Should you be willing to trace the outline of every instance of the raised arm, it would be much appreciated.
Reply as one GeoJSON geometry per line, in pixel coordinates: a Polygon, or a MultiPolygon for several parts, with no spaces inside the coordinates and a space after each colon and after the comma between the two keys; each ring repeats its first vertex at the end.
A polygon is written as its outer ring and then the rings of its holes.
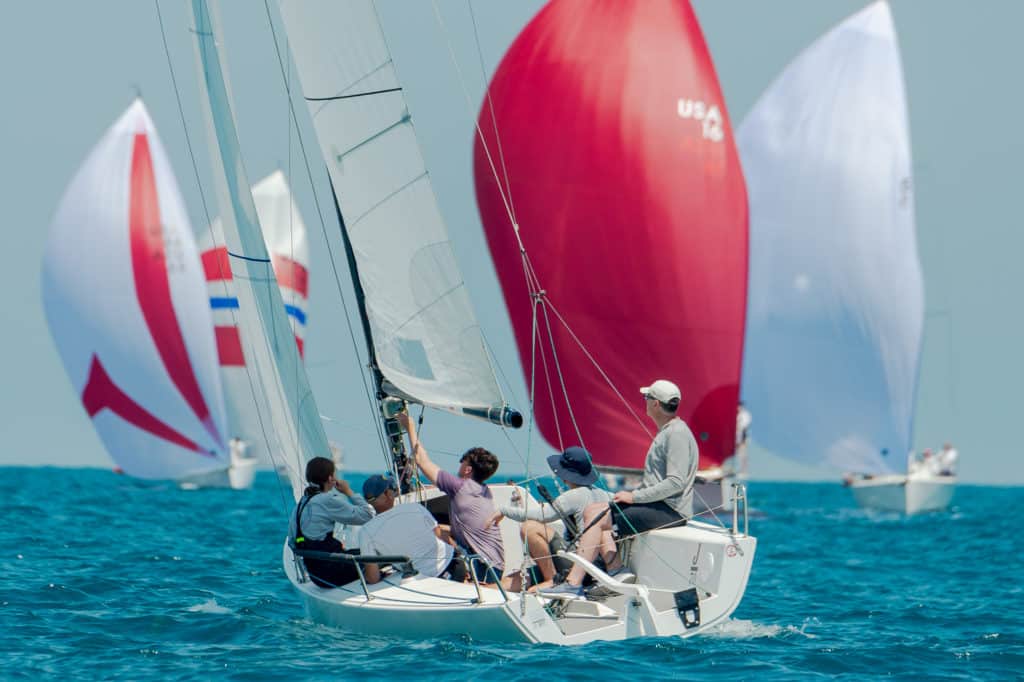
{"type": "Polygon", "coordinates": [[[404,412],[397,415],[396,419],[408,435],[410,450],[417,464],[422,472],[433,484],[437,485],[437,480],[440,469],[429,457],[427,452],[419,440],[416,431],[415,425],[408,412],[404,412]]]}

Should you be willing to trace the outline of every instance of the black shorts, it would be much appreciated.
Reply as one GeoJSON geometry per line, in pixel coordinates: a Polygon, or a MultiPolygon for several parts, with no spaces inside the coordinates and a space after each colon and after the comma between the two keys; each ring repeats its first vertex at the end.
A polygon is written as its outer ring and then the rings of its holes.
{"type": "Polygon", "coordinates": [[[675,527],[685,525],[687,521],[663,501],[659,501],[649,503],[619,504],[611,503],[612,525],[617,537],[622,538],[656,529],[675,527]]]}
{"type": "Polygon", "coordinates": [[[479,559],[471,562],[457,552],[452,559],[441,576],[456,582],[470,582],[467,565],[471,563],[478,583],[499,583],[501,576],[497,570],[489,566],[483,561],[479,559]]]}

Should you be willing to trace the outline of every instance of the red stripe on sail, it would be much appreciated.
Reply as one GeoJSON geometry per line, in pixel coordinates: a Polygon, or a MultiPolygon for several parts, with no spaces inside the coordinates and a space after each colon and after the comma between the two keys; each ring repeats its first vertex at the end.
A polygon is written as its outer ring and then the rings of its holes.
{"type": "Polygon", "coordinates": [[[96,355],[93,355],[87,382],[80,397],[90,419],[104,409],[108,409],[120,418],[147,433],[204,456],[214,457],[214,453],[206,452],[195,443],[178,432],[153,415],[127,395],[112,381],[96,355]]]}
{"type": "Polygon", "coordinates": [[[214,328],[219,359],[221,366],[245,366],[245,361],[238,328],[233,326],[215,326],[214,328]]]}
{"type": "Polygon", "coordinates": [[[201,255],[202,263],[206,281],[213,281],[232,280],[232,276],[227,248],[225,247],[216,247],[205,251],[201,255]]]}
{"type": "Polygon", "coordinates": [[[170,288],[158,195],[148,141],[146,134],[136,134],[132,158],[129,219],[132,263],[137,298],[149,331],[168,375],[196,416],[218,444],[223,444],[196,379],[176,315],[170,288]]]}
{"type": "Polygon", "coordinates": [[[304,358],[304,340],[296,335],[295,338],[297,345],[300,358],[304,358]]]}
{"type": "MultiPolygon", "coordinates": [[[[549,348],[537,356],[535,418],[544,437],[557,448],[577,443],[563,398],[562,380],[583,439],[598,464],[642,469],[654,426],[647,417],[638,389],[661,377],[676,382],[683,392],[679,413],[697,436],[703,468],[720,463],[733,453],[746,304],[747,256],[747,196],[725,104],[695,13],[686,1],[591,2],[582,13],[578,2],[555,0],[546,5],[513,42],[495,74],[478,120],[503,186],[506,181],[529,260],[547,297],[613,383],[611,388],[567,330],[554,320],[552,334],[560,362],[556,368],[549,348]],[[545,395],[544,376],[552,377],[554,402],[545,395]]],[[[521,252],[488,157],[478,137],[473,153],[477,202],[492,258],[504,293],[527,382],[531,377],[533,302],[525,286],[521,252]]],[[[542,346],[549,342],[546,329],[541,331],[542,346]]]]}
{"type": "Polygon", "coordinates": [[[280,287],[291,289],[297,292],[304,298],[308,297],[308,271],[305,266],[285,256],[275,254],[271,256],[275,276],[280,287]]]}

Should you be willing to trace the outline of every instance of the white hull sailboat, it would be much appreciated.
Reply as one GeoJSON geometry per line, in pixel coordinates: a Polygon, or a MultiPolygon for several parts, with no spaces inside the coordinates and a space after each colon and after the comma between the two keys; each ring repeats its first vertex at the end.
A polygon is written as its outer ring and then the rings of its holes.
{"type": "Polygon", "coordinates": [[[828,32],[794,60],[761,97],[739,129],[739,145],[749,189],[751,218],[750,299],[743,386],[745,402],[758,417],[758,444],[804,464],[855,473],[850,487],[858,504],[911,513],[947,504],[954,482],[899,475],[913,444],[913,423],[921,361],[925,306],[924,285],[916,241],[910,135],[900,53],[889,5],[882,0],[869,5],[828,32]]]}
{"type": "MultiPolygon", "coordinates": [[[[409,491],[407,500],[423,502],[432,512],[447,499],[407,478],[407,458],[394,406],[402,400],[488,421],[503,428],[521,426],[523,419],[502,398],[434,197],[397,76],[371,2],[303,2],[284,3],[282,13],[331,184],[365,334],[375,401],[382,420],[382,442],[390,469],[409,491]]],[[[570,551],[566,556],[614,594],[603,601],[553,601],[531,594],[512,594],[500,588],[394,573],[371,587],[362,580],[329,590],[313,586],[295,555],[314,556],[285,544],[282,556],[286,573],[312,619],[357,632],[421,638],[465,633],[481,639],[569,644],[655,635],[694,635],[718,624],[733,612],[744,594],[757,544],[743,518],[734,512],[732,528],[693,522],[685,527],[651,531],[625,544],[623,557],[639,579],[623,585],[570,551]]],[[[251,197],[237,189],[247,187],[219,46],[223,45],[206,0],[191,0],[197,56],[219,200],[230,264],[240,297],[239,324],[254,346],[257,410],[270,425],[268,450],[278,454],[298,500],[305,460],[330,453],[315,401],[289,331],[278,288],[255,285],[269,279],[270,261],[251,197]]],[[[525,571],[529,563],[512,521],[501,522],[506,565],[525,571]]],[[[330,559],[356,563],[404,564],[408,557],[330,555],[330,559]]],[[[510,501],[513,487],[491,485],[497,503],[510,501]]],[[[537,504],[527,490],[519,489],[527,504],[537,504]]],[[[688,21],[695,25],[692,9],[682,5],[688,21]]],[[[731,432],[735,402],[728,409],[731,432]]]]}
{"type": "Polygon", "coordinates": [[[895,474],[856,479],[849,482],[848,486],[857,502],[861,507],[910,515],[923,512],[944,510],[948,508],[954,495],[956,484],[956,476],[938,476],[925,473],[916,473],[908,475],[895,474]]]}
{"type": "MultiPolygon", "coordinates": [[[[510,593],[498,587],[418,576],[404,577],[398,571],[374,586],[359,582],[340,588],[324,590],[311,582],[287,545],[284,549],[284,569],[298,591],[311,619],[361,634],[394,635],[418,638],[463,634],[490,641],[577,645],[599,640],[619,640],[642,636],[692,636],[723,622],[737,607],[746,588],[756,548],[756,540],[740,530],[738,516],[736,530],[693,521],[685,527],[654,531],[633,541],[627,564],[637,573],[637,584],[622,584],[590,565],[590,576],[617,593],[603,601],[554,601],[532,594],[510,593]]],[[[505,520],[503,530],[507,566],[521,562],[522,550],[514,523],[505,520]]],[[[507,502],[514,488],[506,485],[490,485],[497,503],[507,502]]]]}

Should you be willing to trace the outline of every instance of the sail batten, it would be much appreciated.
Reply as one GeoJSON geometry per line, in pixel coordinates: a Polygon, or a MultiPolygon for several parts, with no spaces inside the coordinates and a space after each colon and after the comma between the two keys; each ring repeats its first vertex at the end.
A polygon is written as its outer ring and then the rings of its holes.
{"type": "Polygon", "coordinates": [[[924,291],[915,233],[909,129],[899,50],[888,4],[877,1],[840,24],[801,53],[766,91],[741,126],[739,143],[750,192],[751,216],[750,305],[744,376],[744,400],[758,420],[757,442],[780,455],[809,464],[876,474],[902,469],[912,444],[912,424],[923,331],[924,291]]]}
{"type": "Polygon", "coordinates": [[[502,405],[502,398],[435,197],[410,114],[372,2],[368,0],[340,3],[304,0],[282,3],[281,9],[299,77],[330,178],[349,253],[353,260],[366,334],[376,368],[378,388],[425,405],[446,409],[487,408],[502,405]]]}

